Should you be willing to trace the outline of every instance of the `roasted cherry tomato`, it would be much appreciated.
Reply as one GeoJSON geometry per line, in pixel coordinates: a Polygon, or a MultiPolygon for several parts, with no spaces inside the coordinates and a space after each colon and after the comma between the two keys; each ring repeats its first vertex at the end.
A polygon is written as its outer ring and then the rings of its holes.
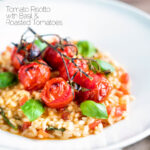
{"type": "MultiPolygon", "coordinates": [[[[19,49],[15,46],[13,49],[11,57],[12,64],[16,70],[20,70],[19,69],[23,64],[23,60],[25,55],[25,51],[21,49],[18,53],[17,50],[19,49]]],[[[27,48],[24,50],[29,51],[30,51],[30,50],[32,46],[32,44],[30,43],[24,43],[24,46],[27,48]]]]}
{"type": "Polygon", "coordinates": [[[51,72],[50,73],[50,69],[46,63],[42,60],[38,60],[38,62],[33,62],[30,64],[25,65],[21,66],[21,67],[18,72],[19,74],[19,79],[22,84],[23,84],[25,89],[28,90],[38,90],[44,87],[45,83],[49,80],[51,72]]]}
{"type": "Polygon", "coordinates": [[[64,107],[70,103],[73,99],[74,95],[70,85],[62,78],[60,77],[58,78],[54,78],[46,82],[46,83],[43,90],[42,89],[41,98],[45,104],[49,107],[56,108],[60,108],[64,107]]]}
{"type": "MultiPolygon", "coordinates": [[[[80,91],[78,94],[77,92],[78,98],[78,100],[83,101],[88,99],[93,100],[97,102],[101,101],[103,98],[107,96],[111,89],[111,87],[108,81],[103,74],[96,74],[91,71],[89,71],[89,68],[86,61],[81,60],[77,60],[75,61],[79,68],[80,68],[85,72],[89,75],[88,76],[92,78],[92,79],[89,78],[82,73],[82,75],[79,71],[74,78],[74,82],[75,82],[80,85],[80,86],[91,90],[85,91],[80,91]]],[[[67,66],[70,77],[72,77],[78,70],[78,69],[73,63],[69,63],[68,61],[67,66]]],[[[67,75],[66,70],[64,65],[59,68],[60,76],[64,78],[65,80],[69,80],[68,79],[67,75]]]]}
{"type": "MultiPolygon", "coordinates": [[[[76,72],[76,76],[74,78],[74,82],[78,83],[80,85],[81,82],[84,83],[82,81],[83,79],[84,81],[85,75],[84,74],[79,72],[78,68],[72,63],[71,63],[68,61],[66,61],[66,66],[67,66],[70,77],[71,79],[76,72]]],[[[89,73],[89,68],[87,64],[87,61],[83,60],[75,60],[75,62],[79,68],[83,70],[83,71],[87,73],[88,71],[89,73]]],[[[64,65],[64,64],[60,66],[59,69],[60,76],[64,78],[66,80],[68,80],[68,75],[67,77],[66,69],[64,65]]]]}
{"type": "MultiPolygon", "coordinates": [[[[59,67],[59,66],[63,64],[63,61],[60,55],[60,54],[50,47],[47,47],[45,51],[44,58],[44,59],[51,67],[55,69],[59,67]]],[[[61,53],[70,57],[73,57],[77,52],[77,50],[75,46],[66,46],[65,45],[64,50],[59,49],[61,48],[56,49],[61,52],[61,53]]],[[[55,45],[59,43],[56,42],[55,42],[50,43],[54,46],[57,46],[55,45]]],[[[64,45],[69,44],[66,42],[64,42],[64,45]]]]}
{"type": "Polygon", "coordinates": [[[22,54],[18,53],[17,52],[17,47],[14,47],[11,57],[12,64],[16,70],[19,70],[20,66],[21,67],[23,59],[24,59],[24,56],[22,54]]]}
{"type": "Polygon", "coordinates": [[[86,77],[83,83],[84,87],[90,89],[86,91],[81,91],[77,92],[77,100],[81,101],[88,100],[94,100],[95,102],[99,102],[105,99],[108,95],[111,90],[111,86],[108,81],[103,74],[96,74],[92,73],[94,74],[93,76],[91,75],[93,78],[93,80],[90,80],[86,77]]]}
{"type": "Polygon", "coordinates": [[[81,86],[88,89],[94,89],[98,87],[99,82],[104,81],[102,80],[107,80],[104,75],[100,74],[96,74],[91,71],[87,72],[87,73],[90,78],[86,77],[83,73],[83,75],[79,77],[78,75],[78,78],[74,81],[77,83],[81,86]]]}

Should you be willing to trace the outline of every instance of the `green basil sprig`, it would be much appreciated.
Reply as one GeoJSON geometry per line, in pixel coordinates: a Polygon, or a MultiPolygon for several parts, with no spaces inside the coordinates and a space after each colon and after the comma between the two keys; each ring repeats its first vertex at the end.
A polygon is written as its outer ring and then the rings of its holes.
{"type": "Polygon", "coordinates": [[[34,42],[34,44],[41,50],[39,51],[43,51],[47,46],[47,44],[43,42],[39,39],[36,39],[34,42]]]}
{"type": "Polygon", "coordinates": [[[5,88],[9,86],[15,85],[18,81],[17,75],[13,73],[9,72],[1,72],[0,75],[0,88],[5,88]]]}
{"type": "Polygon", "coordinates": [[[104,104],[100,104],[90,100],[89,100],[82,102],[80,106],[81,110],[83,115],[90,117],[101,119],[107,119],[108,117],[107,111],[105,106],[104,104]]]}
{"type": "Polygon", "coordinates": [[[112,65],[105,61],[99,59],[95,59],[97,60],[91,62],[90,67],[93,71],[98,72],[106,73],[107,74],[115,71],[115,69],[112,65]]]}
{"type": "Polygon", "coordinates": [[[24,105],[21,106],[21,108],[23,112],[28,118],[30,121],[34,121],[35,120],[43,114],[45,110],[42,104],[39,100],[29,99],[31,100],[26,101],[24,105]]]}
{"type": "Polygon", "coordinates": [[[94,56],[95,52],[96,54],[96,49],[92,43],[87,41],[78,41],[76,45],[77,45],[78,51],[78,53],[82,55],[84,57],[90,57],[94,56]]]}
{"type": "Polygon", "coordinates": [[[11,127],[16,130],[18,129],[18,127],[13,125],[10,121],[6,116],[4,111],[3,108],[0,107],[0,113],[2,116],[5,122],[11,127]]]}
{"type": "Polygon", "coordinates": [[[58,128],[50,126],[49,127],[48,126],[46,130],[49,131],[51,131],[56,130],[64,132],[65,130],[65,128],[58,128]]]}

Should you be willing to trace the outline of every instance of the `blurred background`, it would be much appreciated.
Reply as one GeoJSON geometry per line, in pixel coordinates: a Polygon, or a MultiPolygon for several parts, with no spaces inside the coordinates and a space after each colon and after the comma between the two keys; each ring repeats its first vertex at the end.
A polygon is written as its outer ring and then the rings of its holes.
{"type": "MultiPolygon", "coordinates": [[[[150,0],[119,0],[121,1],[129,4],[130,5],[134,6],[148,13],[149,15],[150,13],[150,0]]],[[[139,142],[125,148],[122,150],[150,150],[150,137],[147,138],[139,142]]]]}
{"type": "Polygon", "coordinates": [[[136,7],[150,14],[150,0],[119,0],[126,3],[127,3],[136,7]]]}

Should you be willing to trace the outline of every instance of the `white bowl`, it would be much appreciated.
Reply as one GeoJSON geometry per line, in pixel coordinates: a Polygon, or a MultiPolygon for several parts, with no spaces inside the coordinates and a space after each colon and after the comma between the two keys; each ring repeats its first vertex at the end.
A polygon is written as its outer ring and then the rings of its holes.
{"type": "Polygon", "coordinates": [[[42,149],[46,150],[51,149],[59,150],[62,149],[66,150],[95,149],[101,148],[102,149],[114,149],[126,146],[135,142],[149,135],[150,135],[150,95],[149,97],[150,89],[150,18],[148,15],[141,11],[125,4],[115,1],[97,0],[89,1],[83,0],[69,1],[49,0],[36,1],[32,0],[32,2],[26,0],[22,1],[16,0],[8,1],[0,1],[0,40],[1,44],[0,45],[1,51],[12,41],[19,41],[20,36],[27,26],[7,25],[5,24],[6,6],[29,6],[33,5],[38,6],[50,6],[52,11],[49,15],[47,14],[47,19],[55,19],[64,21],[62,26],[39,26],[31,25],[38,33],[56,33],[62,36],[69,36],[73,39],[86,39],[93,42],[98,47],[104,51],[108,52],[119,62],[124,65],[130,74],[132,81],[132,93],[136,96],[136,100],[131,105],[129,116],[127,119],[107,128],[105,128],[103,132],[97,135],[93,135],[83,138],[67,140],[32,140],[2,131],[0,131],[0,147],[10,149],[34,149],[38,150],[42,149]]]}

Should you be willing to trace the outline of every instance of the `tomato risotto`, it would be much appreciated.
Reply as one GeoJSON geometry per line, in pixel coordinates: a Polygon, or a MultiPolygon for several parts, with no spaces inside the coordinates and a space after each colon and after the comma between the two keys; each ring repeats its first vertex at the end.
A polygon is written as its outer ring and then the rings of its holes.
{"type": "Polygon", "coordinates": [[[130,93],[130,81],[129,74],[115,61],[106,53],[99,51],[90,41],[73,41],[62,38],[58,35],[53,34],[39,35],[32,29],[28,28],[24,34],[22,35],[19,43],[12,43],[12,46],[7,47],[5,51],[0,56],[0,129],[31,138],[42,139],[66,139],[87,136],[91,134],[96,134],[102,131],[104,127],[111,125],[125,118],[127,114],[129,102],[135,98],[130,93]],[[32,40],[28,39],[29,35],[32,36],[32,40]]]}

